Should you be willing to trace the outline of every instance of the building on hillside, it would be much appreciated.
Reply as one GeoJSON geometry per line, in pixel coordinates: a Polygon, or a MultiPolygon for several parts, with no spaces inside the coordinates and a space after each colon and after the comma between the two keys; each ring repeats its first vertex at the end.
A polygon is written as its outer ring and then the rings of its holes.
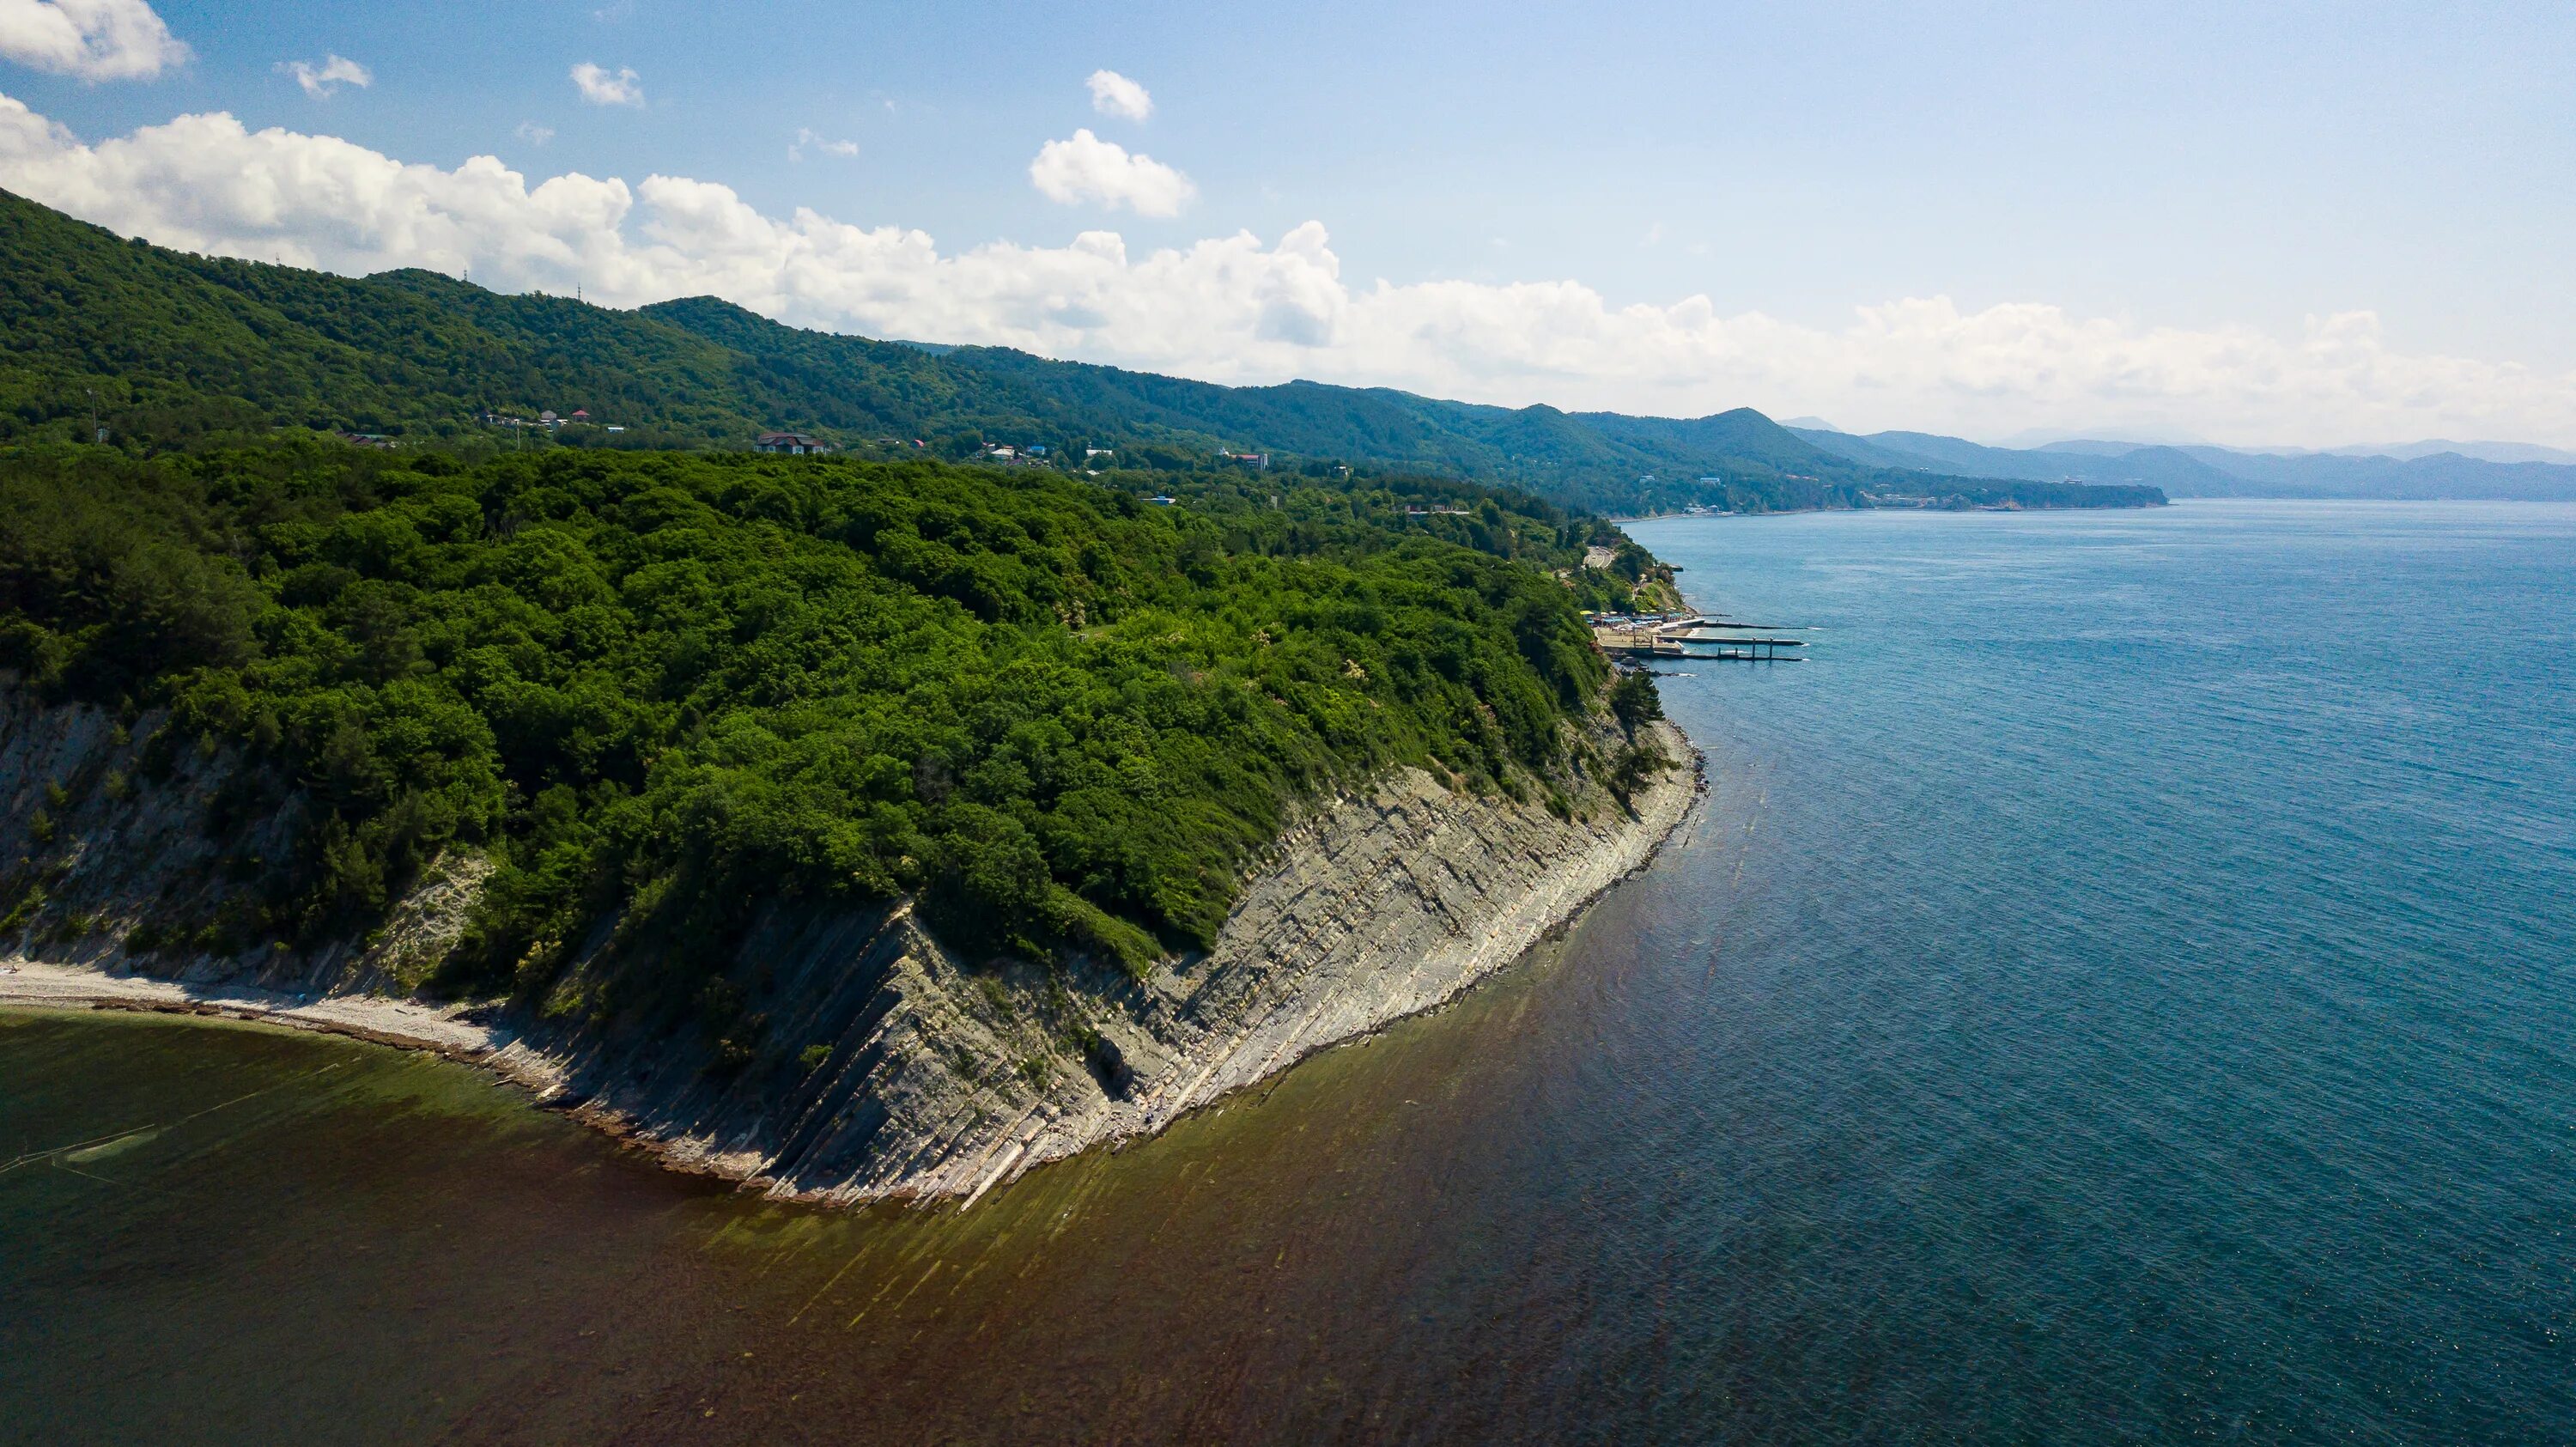
{"type": "Polygon", "coordinates": [[[817,438],[793,432],[767,431],[759,434],[755,444],[757,450],[764,453],[798,455],[819,455],[832,450],[829,444],[817,438]]]}
{"type": "Polygon", "coordinates": [[[591,420],[590,415],[585,409],[578,409],[570,415],[568,421],[576,423],[587,423],[591,420]]]}
{"type": "Polygon", "coordinates": [[[1607,570],[1615,560],[1616,554],[1612,547],[1594,545],[1587,547],[1583,561],[1585,568],[1596,570],[1607,570]]]}
{"type": "Polygon", "coordinates": [[[540,424],[549,427],[555,427],[560,425],[562,420],[556,412],[549,409],[541,412],[539,418],[540,424]]]}
{"type": "Polygon", "coordinates": [[[1218,457],[1222,461],[1241,462],[1260,469],[1266,469],[1270,461],[1268,453],[1255,453],[1249,452],[1241,453],[1221,452],[1218,457]]]}

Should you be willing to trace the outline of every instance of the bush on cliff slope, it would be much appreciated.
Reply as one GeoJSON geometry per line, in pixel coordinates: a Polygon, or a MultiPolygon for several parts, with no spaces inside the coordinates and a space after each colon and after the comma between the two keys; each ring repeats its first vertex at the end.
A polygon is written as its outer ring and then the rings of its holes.
{"type": "Polygon", "coordinates": [[[598,922],[616,915],[683,964],[769,898],[921,892],[952,931],[1015,949],[1085,946],[1138,965],[1166,946],[1211,939],[1243,867],[1299,795],[1412,761],[1499,786],[1563,765],[1560,721],[1595,707],[1606,679],[1576,613],[1624,585],[1568,565],[1603,530],[1526,500],[1442,484],[1459,512],[1408,517],[1405,495],[1288,479],[1134,476],[1113,488],[1048,473],[717,455],[549,453],[466,466],[440,456],[365,452],[319,440],[145,461],[86,446],[0,452],[0,662],[47,690],[113,702],[169,701],[192,734],[240,743],[314,803],[302,857],[280,868],[255,916],[220,922],[232,938],[319,938],[363,925],[425,860],[454,840],[486,847],[501,863],[450,983],[541,991],[598,922]]]}

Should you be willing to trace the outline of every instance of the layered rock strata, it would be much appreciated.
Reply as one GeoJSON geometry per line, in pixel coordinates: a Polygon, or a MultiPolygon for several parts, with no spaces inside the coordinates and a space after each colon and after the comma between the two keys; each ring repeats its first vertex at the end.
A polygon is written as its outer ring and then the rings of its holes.
{"type": "Polygon", "coordinates": [[[240,885],[241,861],[287,846],[294,796],[260,819],[223,819],[226,798],[259,796],[226,753],[192,746],[149,770],[141,754],[161,720],[147,716],[124,730],[91,709],[37,707],[0,689],[0,838],[30,840],[6,880],[15,933],[0,950],[51,966],[0,978],[0,1000],[64,1002],[83,993],[63,965],[88,972],[97,1003],[224,1010],[432,1048],[487,1063],[676,1166],[750,1181],[776,1195],[845,1202],[892,1197],[973,1199],[1032,1166],[1110,1140],[1143,1134],[1322,1048],[1438,1004],[1522,952],[1647,858],[1689,809],[1700,783],[1693,752],[1675,729],[1652,726],[1658,746],[1681,763],[1619,806],[1595,785],[1566,812],[1450,788],[1414,768],[1316,808],[1279,838],[1208,953],[1175,958],[1143,982],[1081,964],[959,960],[922,926],[907,900],[870,908],[770,907],[757,916],[723,971],[755,1044],[606,1023],[582,1001],[616,973],[606,921],[544,1006],[399,1001],[453,939],[485,870],[469,855],[439,861],[371,936],[301,954],[270,944],[163,939],[166,916],[202,917],[240,885]]]}

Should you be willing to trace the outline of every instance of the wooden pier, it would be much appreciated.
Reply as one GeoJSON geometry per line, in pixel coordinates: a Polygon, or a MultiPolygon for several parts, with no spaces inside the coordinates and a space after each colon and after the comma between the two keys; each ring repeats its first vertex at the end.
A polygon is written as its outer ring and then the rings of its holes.
{"type": "Polygon", "coordinates": [[[1723,661],[1800,661],[1805,640],[1779,635],[1787,630],[1725,621],[1720,617],[1697,615],[1675,619],[1654,618],[1593,623],[1594,644],[1613,658],[1639,659],[1654,658],[1723,661]]]}

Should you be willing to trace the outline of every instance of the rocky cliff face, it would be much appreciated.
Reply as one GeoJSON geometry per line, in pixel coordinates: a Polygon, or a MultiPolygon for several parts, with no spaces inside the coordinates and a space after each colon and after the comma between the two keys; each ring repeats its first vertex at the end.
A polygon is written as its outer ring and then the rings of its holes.
{"type": "Polygon", "coordinates": [[[260,878],[292,858],[306,805],[292,781],[249,767],[236,752],[170,728],[161,711],[147,711],[129,723],[86,706],[45,707],[0,675],[0,952],[152,974],[197,983],[231,982],[306,993],[400,992],[416,984],[455,943],[487,868],[479,858],[461,854],[437,861],[377,930],[312,951],[295,951],[261,935],[253,908],[260,878]]]}
{"type": "MultiPolygon", "coordinates": [[[[907,901],[868,909],[773,906],[744,935],[723,973],[729,1034],[606,1024],[584,1001],[610,974],[605,923],[553,997],[539,1005],[463,1007],[527,1079],[554,1080],[557,1101],[654,1149],[672,1164],[758,1182],[776,1194],[833,1200],[974,1196],[1034,1164],[1107,1140],[1144,1133],[1326,1046],[1437,1004],[1518,954],[1647,857],[1692,804],[1699,774],[1678,731],[1655,726],[1664,752],[1685,762],[1619,806],[1595,787],[1563,818],[1540,806],[1454,791],[1415,769],[1318,808],[1285,834],[1245,888],[1213,951],[1173,960],[1143,983],[1101,968],[956,959],[920,924],[907,901]]],[[[305,954],[227,935],[217,922],[263,861],[284,857],[300,805],[287,781],[258,779],[231,754],[169,739],[150,715],[124,728],[92,709],[40,707],[0,689],[0,904],[8,913],[0,951],[200,983],[328,995],[404,992],[453,943],[485,869],[469,855],[442,859],[371,935],[305,954]]]]}

